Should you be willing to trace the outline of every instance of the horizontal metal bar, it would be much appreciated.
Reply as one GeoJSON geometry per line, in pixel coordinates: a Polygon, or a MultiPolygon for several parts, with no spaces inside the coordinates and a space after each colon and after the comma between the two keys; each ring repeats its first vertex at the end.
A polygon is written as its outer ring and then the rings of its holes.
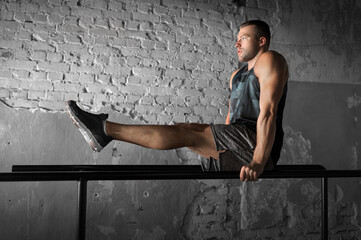
{"type": "MultiPolygon", "coordinates": [[[[120,171],[125,172],[132,171],[145,172],[156,171],[189,172],[201,172],[202,170],[201,165],[12,165],[12,172],[37,171],[115,171],[120,171]]],[[[276,165],[274,170],[296,170],[300,171],[309,170],[325,170],[324,166],[318,165],[276,165]]]]}
{"type": "MultiPolygon", "coordinates": [[[[55,171],[51,172],[22,172],[0,173],[0,182],[19,181],[69,181],[82,179],[89,180],[151,180],[180,179],[239,179],[239,171],[234,171],[228,172],[224,171],[218,172],[206,172],[166,171],[154,171],[146,172],[130,171],[126,172],[120,171],[82,171],[76,172],[72,171],[66,172],[58,172],[55,171]]],[[[361,170],[306,170],[302,171],[298,170],[274,170],[270,171],[266,171],[259,177],[264,179],[271,178],[318,178],[325,177],[329,178],[352,177],[361,177],[361,170]]]]}
{"type": "Polygon", "coordinates": [[[202,171],[201,165],[12,165],[12,172],[37,171],[114,171],[112,172],[119,171],[140,171],[144,172],[151,171],[179,171],[198,172],[202,171]]]}

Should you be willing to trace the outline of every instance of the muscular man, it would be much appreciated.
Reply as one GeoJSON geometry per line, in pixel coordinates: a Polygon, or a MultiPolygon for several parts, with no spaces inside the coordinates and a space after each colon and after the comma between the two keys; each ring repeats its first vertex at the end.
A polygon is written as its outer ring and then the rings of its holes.
{"type": "Polygon", "coordinates": [[[229,103],[229,110],[226,120],[226,124],[208,124],[188,123],[172,125],[127,125],[106,121],[108,114],[91,114],[80,109],[74,101],[67,101],[67,111],[72,119],[94,151],[101,151],[112,139],[136,144],[145,147],[165,150],[186,147],[215,163],[216,169],[221,171],[234,170],[240,171],[240,177],[241,181],[256,180],[264,170],[271,170],[278,161],[283,141],[282,119],[287,90],[288,68],[284,57],[275,51],[268,50],[270,42],[270,32],[269,27],[264,21],[254,20],[243,23],[240,27],[236,44],[239,60],[248,64],[233,73],[230,80],[231,95],[229,103]]]}

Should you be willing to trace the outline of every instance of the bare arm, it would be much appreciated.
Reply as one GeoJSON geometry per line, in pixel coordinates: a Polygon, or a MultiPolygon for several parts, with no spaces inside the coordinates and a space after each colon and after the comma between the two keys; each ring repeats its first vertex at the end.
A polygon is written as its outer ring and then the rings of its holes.
{"type": "Polygon", "coordinates": [[[259,80],[260,86],[260,114],[257,121],[257,142],[253,157],[253,161],[249,165],[242,167],[240,174],[240,180],[257,180],[259,175],[263,172],[265,164],[269,158],[274,142],[276,130],[276,117],[278,104],[282,96],[284,87],[288,77],[287,63],[281,55],[275,52],[268,51],[259,58],[254,68],[255,73],[259,80]]]}
{"type": "MultiPolygon", "coordinates": [[[[228,113],[227,115],[225,124],[227,125],[230,124],[230,99],[229,101],[229,108],[228,113]]],[[[237,70],[236,71],[232,73],[232,75],[230,79],[230,83],[229,81],[230,86],[229,86],[232,91],[232,82],[235,75],[240,69],[239,69],[237,70]]]]}

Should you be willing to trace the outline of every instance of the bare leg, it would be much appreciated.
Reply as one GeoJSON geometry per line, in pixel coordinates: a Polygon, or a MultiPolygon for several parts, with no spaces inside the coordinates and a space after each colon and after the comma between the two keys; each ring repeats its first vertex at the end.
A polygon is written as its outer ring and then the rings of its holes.
{"type": "Polygon", "coordinates": [[[207,158],[212,157],[218,160],[218,155],[220,151],[216,151],[216,148],[211,130],[208,124],[199,124],[195,123],[170,125],[125,125],[106,121],[106,132],[116,140],[123,141],[139,145],[144,147],[163,150],[174,149],[176,148],[187,147],[201,155],[207,158]]]}

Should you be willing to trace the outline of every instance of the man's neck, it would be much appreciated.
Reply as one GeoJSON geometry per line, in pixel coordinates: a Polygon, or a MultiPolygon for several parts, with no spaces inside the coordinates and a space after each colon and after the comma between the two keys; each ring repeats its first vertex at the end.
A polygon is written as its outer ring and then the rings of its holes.
{"type": "Polygon", "coordinates": [[[268,51],[269,50],[260,49],[256,56],[251,60],[247,62],[248,64],[248,71],[253,68],[256,63],[258,59],[264,52],[268,51]]]}

